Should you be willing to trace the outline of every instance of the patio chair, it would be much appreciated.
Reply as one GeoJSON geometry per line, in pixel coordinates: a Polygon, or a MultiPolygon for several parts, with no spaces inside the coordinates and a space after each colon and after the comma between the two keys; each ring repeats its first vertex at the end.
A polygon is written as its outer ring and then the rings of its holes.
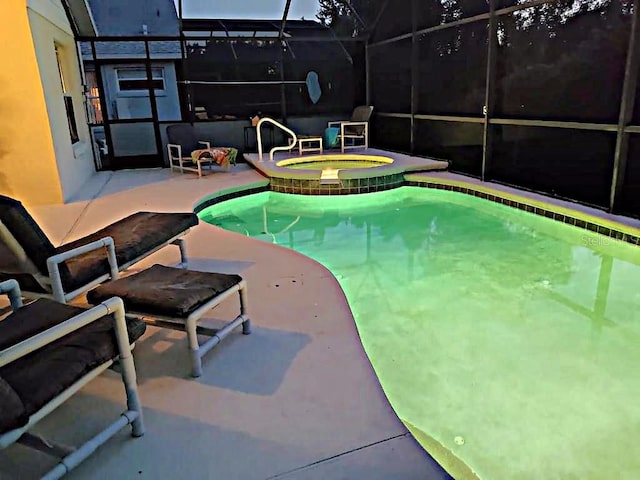
{"type": "Polygon", "coordinates": [[[176,244],[180,250],[182,267],[187,265],[186,250],[183,237],[191,227],[198,224],[198,217],[192,213],[168,213],[138,212],[116,222],[94,233],[56,248],[19,201],[0,195],[0,281],[15,278],[19,283],[23,294],[29,297],[48,297],[65,303],[106,280],[119,278],[117,274],[168,244],[176,244]]]}
{"type": "Polygon", "coordinates": [[[189,124],[180,124],[167,126],[167,136],[168,140],[167,149],[168,157],[171,170],[177,169],[182,173],[185,171],[190,171],[198,173],[199,179],[203,174],[202,166],[208,165],[210,169],[212,165],[220,165],[224,168],[231,164],[235,164],[237,153],[237,149],[228,147],[212,147],[211,142],[199,140],[196,135],[194,126],[189,124]],[[193,152],[198,152],[202,154],[194,156],[193,152]]]}
{"type": "MultiPolygon", "coordinates": [[[[373,111],[373,106],[357,106],[354,110],[349,121],[334,121],[328,122],[328,128],[326,134],[327,139],[331,137],[336,138],[336,144],[339,139],[342,153],[348,149],[361,148],[368,149],[369,141],[369,121],[373,111]]],[[[329,146],[332,146],[333,142],[329,142],[329,146]]]]}
{"type": "Polygon", "coordinates": [[[13,311],[0,322],[0,450],[17,442],[59,458],[60,462],[42,478],[60,478],[79,464],[98,448],[127,425],[131,425],[132,435],[137,438],[144,434],[142,412],[137,390],[136,370],[131,352],[132,344],[145,332],[145,323],[126,319],[122,299],[112,298],[93,308],[87,309],[62,304],[46,299],[39,299],[23,307],[19,286],[15,280],[0,282],[0,293],[9,295],[13,311]],[[115,362],[119,365],[127,399],[126,411],[114,422],[97,435],[76,449],[53,444],[30,432],[33,426],[115,362]]]}

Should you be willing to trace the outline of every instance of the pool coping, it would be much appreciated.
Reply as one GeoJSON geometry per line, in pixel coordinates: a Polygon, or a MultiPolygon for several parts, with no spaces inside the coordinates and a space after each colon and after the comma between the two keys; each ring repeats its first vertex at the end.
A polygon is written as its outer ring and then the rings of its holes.
{"type": "Polygon", "coordinates": [[[211,206],[224,201],[270,190],[270,184],[269,180],[265,178],[260,180],[219,190],[198,200],[198,201],[193,204],[193,211],[197,214],[211,206]]]}
{"type": "Polygon", "coordinates": [[[576,203],[527,192],[508,187],[477,180],[446,172],[446,175],[438,174],[406,174],[404,185],[453,191],[473,196],[548,218],[612,238],[615,241],[621,241],[636,246],[640,246],[640,222],[629,217],[622,217],[611,215],[599,210],[576,203]]]}

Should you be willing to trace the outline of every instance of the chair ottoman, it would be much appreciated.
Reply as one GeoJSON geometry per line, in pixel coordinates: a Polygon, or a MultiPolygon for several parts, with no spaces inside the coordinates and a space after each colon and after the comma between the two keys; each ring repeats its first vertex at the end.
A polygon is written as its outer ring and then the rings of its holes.
{"type": "Polygon", "coordinates": [[[145,322],[152,325],[186,331],[193,377],[199,377],[202,373],[202,357],[222,340],[236,327],[242,324],[242,332],[246,335],[250,333],[250,322],[247,312],[247,289],[245,280],[238,275],[193,271],[159,265],[155,265],[139,273],[103,284],[88,293],[87,300],[92,304],[98,304],[108,298],[115,296],[122,298],[127,314],[143,318],[145,322]],[[240,305],[240,314],[222,328],[217,330],[197,325],[201,317],[237,291],[239,295],[240,305]],[[212,337],[200,346],[198,342],[197,334],[206,335],[212,337]]]}

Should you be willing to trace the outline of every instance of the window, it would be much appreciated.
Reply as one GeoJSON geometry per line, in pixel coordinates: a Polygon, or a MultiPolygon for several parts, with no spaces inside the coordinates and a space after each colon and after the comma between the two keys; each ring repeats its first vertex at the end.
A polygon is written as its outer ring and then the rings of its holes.
{"type": "Polygon", "coordinates": [[[58,69],[61,85],[68,124],[70,133],[70,137],[72,144],[79,142],[79,136],[75,116],[72,96],[68,89],[68,85],[65,80],[64,69],[64,64],[62,56],[61,47],[55,44],[55,51],[58,69]]]}
{"type": "MultiPolygon", "coordinates": [[[[147,72],[145,68],[128,68],[126,69],[117,69],[116,73],[118,85],[118,90],[121,92],[129,92],[148,91],[147,72]]],[[[156,93],[160,93],[164,91],[164,77],[162,68],[151,68],[152,80],[151,82],[156,93]]]]}
{"type": "Polygon", "coordinates": [[[103,117],[97,80],[96,72],[92,70],[87,69],[85,73],[87,88],[87,92],[86,94],[88,115],[90,124],[103,124],[103,117]]]}

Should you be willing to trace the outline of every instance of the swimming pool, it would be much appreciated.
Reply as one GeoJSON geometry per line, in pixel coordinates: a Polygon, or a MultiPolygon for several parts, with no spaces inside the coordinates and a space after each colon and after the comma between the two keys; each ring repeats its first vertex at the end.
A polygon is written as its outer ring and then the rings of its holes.
{"type": "Polygon", "coordinates": [[[326,265],[338,279],[349,301],[365,349],[391,405],[423,446],[459,478],[472,477],[506,479],[525,478],[636,479],[640,470],[640,409],[636,406],[640,388],[637,366],[640,362],[640,251],[637,247],[509,207],[452,192],[405,187],[380,193],[335,197],[293,196],[267,192],[232,200],[210,207],[199,214],[204,221],[300,251],[326,265]]]}

